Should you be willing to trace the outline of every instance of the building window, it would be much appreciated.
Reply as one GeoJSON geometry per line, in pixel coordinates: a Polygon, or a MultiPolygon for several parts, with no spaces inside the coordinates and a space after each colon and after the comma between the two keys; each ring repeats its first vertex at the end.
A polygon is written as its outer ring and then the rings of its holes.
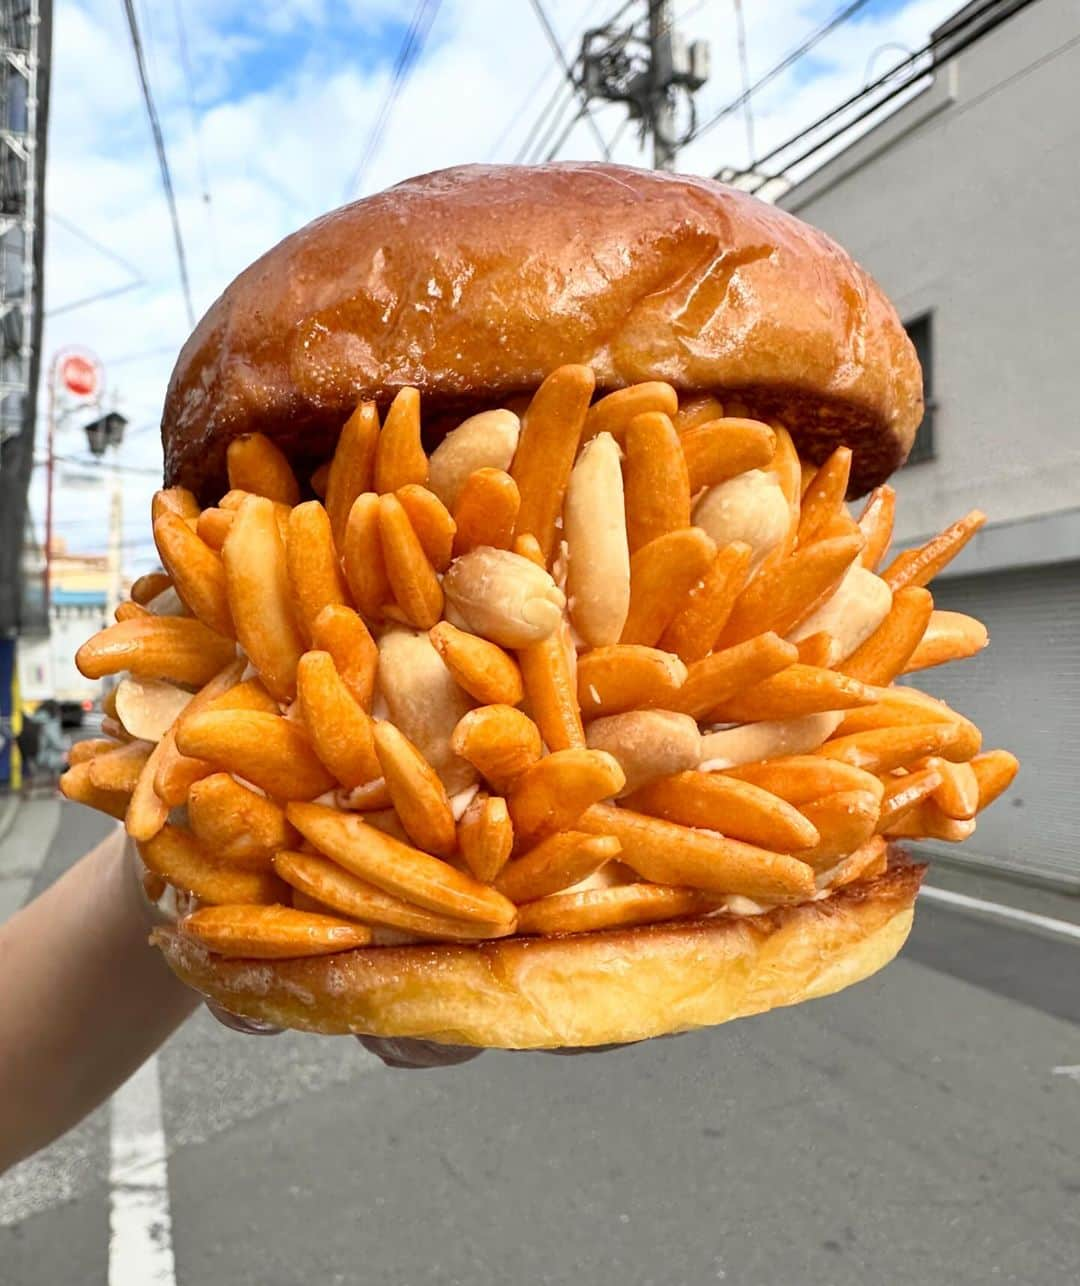
{"type": "Polygon", "coordinates": [[[928,312],[904,323],[907,332],[914,346],[922,369],[924,388],[924,413],[906,464],[910,465],[934,458],[934,415],[936,407],[933,377],[932,314],[928,312]]]}

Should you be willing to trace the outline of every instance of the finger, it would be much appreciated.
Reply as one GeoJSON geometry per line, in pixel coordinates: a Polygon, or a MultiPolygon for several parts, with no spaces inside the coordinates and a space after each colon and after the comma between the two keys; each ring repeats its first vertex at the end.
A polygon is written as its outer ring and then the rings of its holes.
{"type": "Polygon", "coordinates": [[[270,1036],[281,1034],[283,1029],[257,1019],[247,1018],[233,1014],[212,1001],[206,999],[205,1004],[207,1009],[215,1019],[225,1027],[243,1034],[263,1036],[270,1036]]]}
{"type": "Polygon", "coordinates": [[[402,1038],[384,1038],[359,1035],[356,1038],[368,1052],[379,1058],[386,1066],[396,1069],[417,1070],[459,1065],[473,1060],[483,1053],[482,1049],[463,1046],[444,1045],[434,1042],[402,1038]]]}

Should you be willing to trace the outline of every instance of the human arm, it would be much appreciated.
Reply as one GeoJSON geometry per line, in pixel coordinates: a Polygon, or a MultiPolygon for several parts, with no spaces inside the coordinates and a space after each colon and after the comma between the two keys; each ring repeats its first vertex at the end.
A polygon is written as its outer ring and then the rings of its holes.
{"type": "Polygon", "coordinates": [[[119,829],[73,866],[57,882],[0,927],[0,1167],[1,1171],[57,1138],[103,1101],[139,1067],[199,1003],[199,998],[176,979],[157,951],[148,946],[149,917],[119,829]]]}

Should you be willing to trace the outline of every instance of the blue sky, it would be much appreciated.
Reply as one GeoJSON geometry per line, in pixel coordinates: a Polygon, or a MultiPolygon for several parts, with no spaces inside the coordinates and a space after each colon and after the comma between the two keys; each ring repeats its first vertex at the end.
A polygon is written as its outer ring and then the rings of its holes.
{"type": "MultiPolygon", "coordinates": [[[[341,202],[381,103],[417,0],[137,0],[153,87],[166,137],[199,315],[242,267],[295,228],[341,202]],[[182,68],[175,4],[181,5],[192,67],[194,120],[182,68]]],[[[161,464],[157,424],[171,365],[188,331],[168,220],[120,4],[113,0],[57,0],[47,207],[62,219],[47,222],[46,300],[50,307],[115,287],[131,277],[91,241],[129,261],[143,280],[138,289],[46,320],[45,359],[61,345],[75,343],[95,351],[105,364],[109,403],[130,417],[131,437],[124,449],[126,555],[132,572],[153,563],[147,507],[161,464]]],[[[492,160],[510,161],[561,78],[528,0],[443,0],[421,57],[389,121],[381,147],[359,185],[367,193],[428,169],[487,158],[502,135],[492,160]]],[[[874,75],[904,55],[893,44],[915,49],[957,5],[949,0],[876,0],[754,101],[756,150],[764,151],[862,85],[875,49],[874,75]]],[[[840,7],[841,0],[770,0],[745,6],[751,76],[761,75],[840,7]]],[[[740,91],[731,0],[675,0],[676,19],[688,36],[712,42],[712,77],[699,96],[699,117],[705,120],[740,91]]],[[[735,113],[680,156],[680,168],[701,173],[747,162],[744,121],[735,113]]],[[[103,489],[59,495],[60,531],[77,547],[101,546],[106,501],[103,489]]],[[[547,7],[565,48],[575,53],[583,28],[617,10],[617,0],[548,0],[547,7]]],[[[564,158],[594,159],[598,151],[590,131],[579,125],[559,153],[564,158]]],[[[614,156],[626,164],[647,164],[633,128],[623,130],[614,156]]],[[[76,455],[81,448],[78,413],[58,449],[76,455]]],[[[598,118],[610,140],[624,112],[608,107],[598,118]]],[[[38,481],[31,496],[39,524],[44,498],[38,481]]]]}

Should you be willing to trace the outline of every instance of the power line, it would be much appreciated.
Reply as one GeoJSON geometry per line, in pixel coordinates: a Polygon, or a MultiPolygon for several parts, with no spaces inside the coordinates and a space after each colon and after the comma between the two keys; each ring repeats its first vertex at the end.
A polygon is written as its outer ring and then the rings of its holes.
{"type": "Polygon", "coordinates": [[[138,23],[132,0],[123,0],[124,8],[136,63],[136,67],[160,168],[162,183],[170,213],[177,259],[189,326],[193,328],[195,321],[186,256],[173,186],[161,127],[147,74],[145,59],[138,23]]]}
{"type": "Polygon", "coordinates": [[[397,56],[390,85],[370,130],[358,163],[345,188],[344,199],[350,200],[379,150],[394,106],[420,55],[440,6],[441,0],[419,0],[397,56]]]}
{"type": "Polygon", "coordinates": [[[107,300],[143,287],[145,283],[141,280],[130,282],[91,294],[46,310],[44,316],[50,318],[84,307],[107,300]]]}
{"type": "Polygon", "coordinates": [[[1030,5],[1035,0],[1021,0],[980,26],[978,21],[998,8],[998,0],[989,0],[983,5],[930,40],[906,59],[823,115],[806,127],[756,160],[746,173],[758,172],[761,166],[787,150],[889,82],[905,67],[911,68],[911,73],[861,112],[826,135],[783,166],[773,175],[760,175],[760,180],[750,191],[757,192],[767,183],[782,176],[858,124],[932,72],[936,64],[935,58],[926,66],[916,66],[927,55],[934,56],[941,44],[950,43],[949,56],[954,57],[994,30],[1005,21],[1030,5]],[[961,39],[954,40],[960,32],[968,32],[961,39]]]}
{"type": "Polygon", "coordinates": [[[845,23],[868,4],[871,0],[851,0],[801,43],[794,48],[766,73],[697,128],[688,142],[699,138],[728,116],[739,109],[754,95],[798,61],[831,32],[845,23]]]}
{"type": "MultiPolygon", "coordinates": [[[[588,123],[599,146],[604,159],[610,161],[610,151],[590,111],[588,97],[574,75],[572,67],[568,61],[541,0],[528,0],[546,35],[554,56],[563,72],[565,78],[581,102],[583,114],[588,123]]],[[[620,15],[628,6],[624,5],[620,15]]]]}
{"type": "Polygon", "coordinates": [[[553,113],[560,99],[563,100],[563,105],[558,114],[562,115],[567,105],[573,102],[573,92],[568,90],[565,80],[560,78],[553,93],[534,121],[515,155],[513,164],[521,163],[529,153],[533,151],[537,137],[553,113]]]}
{"type": "MultiPolygon", "coordinates": [[[[541,87],[550,76],[551,68],[547,66],[528,91],[513,114],[504,126],[498,137],[488,152],[485,159],[489,162],[493,160],[529,107],[541,87]]],[[[586,21],[599,6],[602,0],[592,0],[580,14],[575,27],[586,21]]],[[[523,153],[527,148],[527,144],[523,144],[514,163],[518,163],[523,153]]],[[[541,118],[552,108],[550,104],[541,111],[541,118]]],[[[563,87],[561,83],[552,98],[557,98],[563,87]]],[[[537,129],[535,122],[530,135],[537,129]]]]}
{"type": "Polygon", "coordinates": [[[50,209],[47,213],[47,217],[105,257],[124,269],[135,279],[140,282],[144,280],[142,272],[136,266],[89,233],[82,227],[66,217],[50,209]]]}

